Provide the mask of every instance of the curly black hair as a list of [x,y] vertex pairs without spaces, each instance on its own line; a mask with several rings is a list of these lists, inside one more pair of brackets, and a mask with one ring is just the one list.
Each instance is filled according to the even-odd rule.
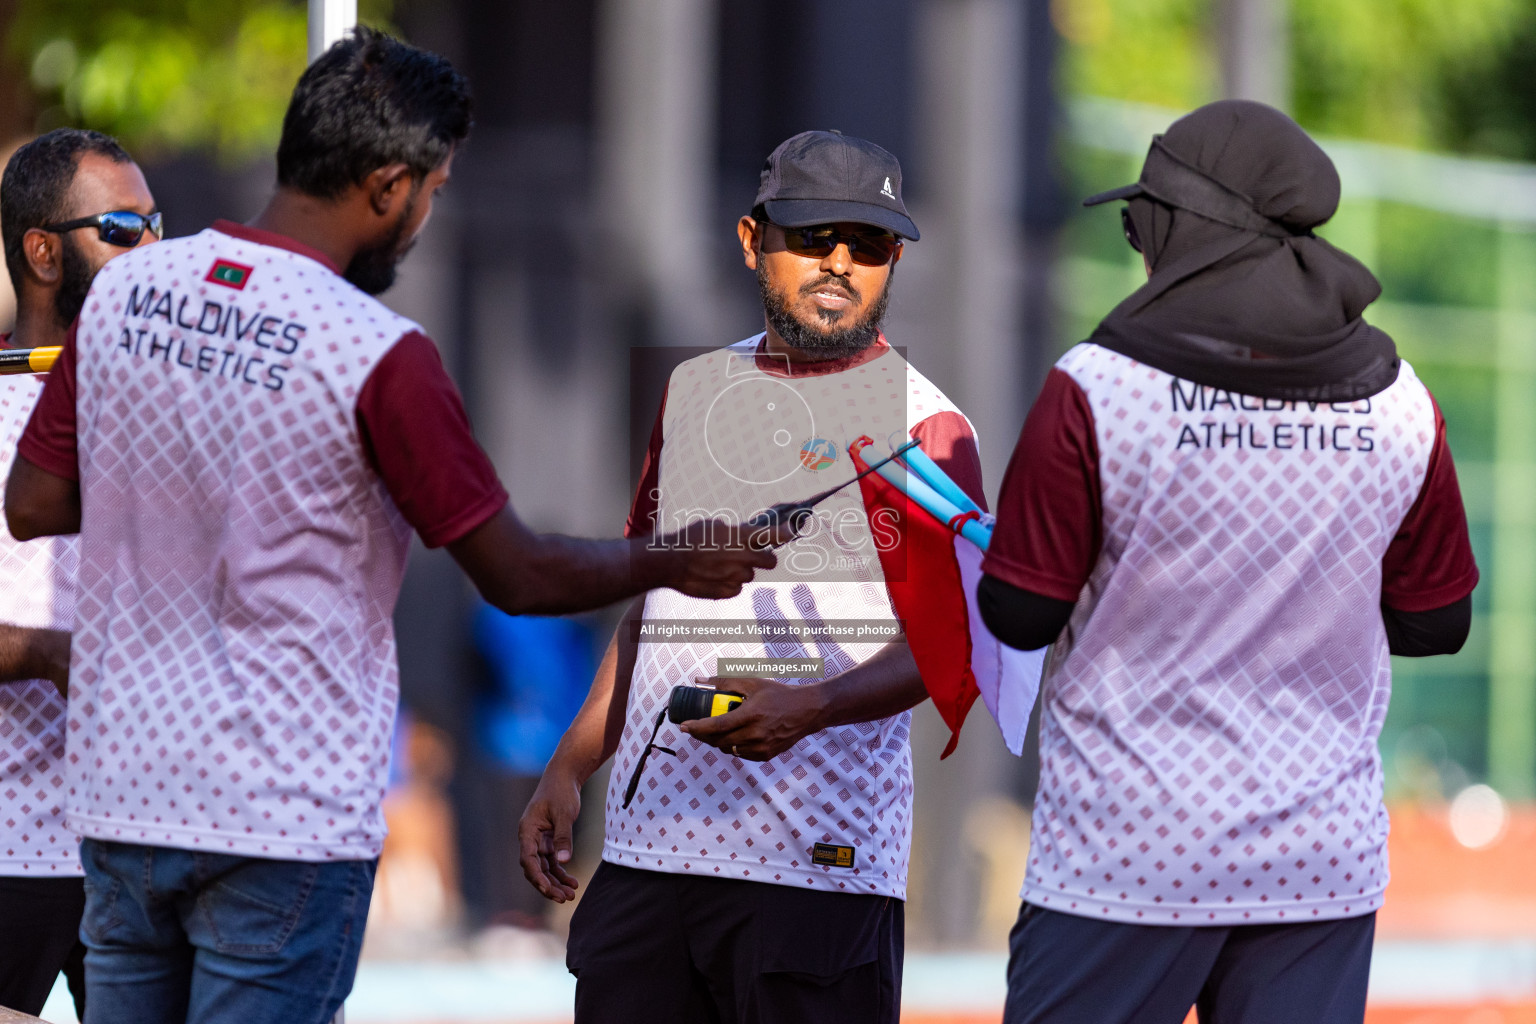
[[468,135],[472,126],[472,102],[468,81],[445,59],[373,29],[360,26],[321,55],[300,77],[285,116],[277,157],[278,185],[320,198],[336,198],[380,167],[403,162],[419,180],[440,165]]

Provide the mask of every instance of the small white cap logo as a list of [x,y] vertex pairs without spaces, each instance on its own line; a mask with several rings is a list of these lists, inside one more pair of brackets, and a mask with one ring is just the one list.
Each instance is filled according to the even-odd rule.
[[894,199],[896,198],[892,189],[891,179],[887,176],[884,180],[884,184],[881,190],[881,194],[890,198]]

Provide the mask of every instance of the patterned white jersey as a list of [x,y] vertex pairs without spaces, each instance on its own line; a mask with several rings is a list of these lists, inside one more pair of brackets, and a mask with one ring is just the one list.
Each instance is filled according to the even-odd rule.
[[392,616],[407,554],[408,527],[367,460],[355,419],[359,392],[377,362],[414,326],[313,258],[233,226],[132,251],[105,265],[88,296],[76,339],[78,454],[83,513],[79,608],[69,720],[69,825],[82,835],[99,839],[294,860],[365,859],[377,856],[386,830],[380,811],[398,690]]
[[[63,811],[65,763],[65,702],[47,679],[0,684],[0,876],[79,876],[78,839],[66,830]],[[69,630],[73,626],[78,547],[75,537],[42,538],[24,543],[16,542],[0,519],[0,623],[31,628]],[[0,377],[0,482],[7,478],[15,457],[17,441],[42,390],[42,379],[31,375]]]
[[[734,599],[696,600],[669,589],[652,591],[646,601],[638,657],[606,799],[605,861],[637,868],[905,898],[911,815],[910,713],[816,732],[768,762],[745,761],[696,741],[666,721],[656,741],[678,756],[652,752],[631,806],[622,808],[625,788],[673,686],[716,674],[720,658],[822,658],[822,679],[846,670],[874,656],[888,641],[860,639],[857,633],[807,640],[753,639],[750,628],[780,622],[895,624],[868,517],[856,485],[821,504],[815,525],[779,552],[780,568],[760,575]],[[762,372],[754,358],[763,335],[681,364],[669,380],[663,418],[655,530],[669,533],[704,515],[740,521],[775,503],[803,499],[854,475],[846,443],[866,434],[888,449],[937,413],[958,413],[950,401],[893,350],[851,368],[813,376],[777,376]],[[662,630],[701,622],[742,628],[742,640],[667,636]]]
[[1195,385],[1094,344],[1076,346],[1057,365],[1081,390],[1091,411],[1102,498],[1102,550],[1046,669],[1041,737],[1042,771],[1024,899],[1053,910],[1139,924],[1184,925],[1272,923],[1357,916],[1378,908],[1387,880],[1387,823],[1377,742],[1391,693],[1388,648],[1380,611],[1384,555],[1423,488],[1437,430],[1433,400],[1406,362],[1393,386],[1366,400],[1334,404],[1264,400]]

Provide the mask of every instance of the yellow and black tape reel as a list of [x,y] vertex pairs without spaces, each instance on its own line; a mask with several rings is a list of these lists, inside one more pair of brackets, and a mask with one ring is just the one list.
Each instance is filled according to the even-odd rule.
[[0,350],[0,375],[39,373],[49,372],[62,351],[61,346],[47,346],[29,349]]

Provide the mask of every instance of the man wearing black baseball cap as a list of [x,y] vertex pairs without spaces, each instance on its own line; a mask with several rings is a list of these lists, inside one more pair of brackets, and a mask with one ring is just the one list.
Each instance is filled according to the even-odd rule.
[[879,227],[901,238],[917,241],[921,237],[901,198],[901,168],[895,157],[878,145],[834,131],[813,131],[800,133],[781,144],[766,161],[756,204],[775,225],[792,228],[844,221]]
[[[620,625],[581,714],[561,742],[522,821],[522,864],[529,879],[549,898],[563,902],[578,888],[568,864],[581,784],[612,755],[603,858],[572,921],[567,961],[577,981],[576,1021],[586,1022],[776,1021],[893,1024],[898,1020],[911,801],[910,710],[927,695],[890,605],[878,549],[897,538],[873,524],[854,486],[816,505],[817,518],[780,552],[780,568],[716,607],[661,589],[633,604]],[[901,169],[893,155],[863,139],[820,130],[795,135],[769,155],[752,213],[737,224],[745,264],[759,279],[766,331],[682,363],[670,378],[625,532],[655,535],[702,509],[755,511],[816,494],[854,475],[847,443],[865,434],[892,448],[911,437],[978,501],[982,500],[980,464],[970,423],[887,343],[879,330],[903,244],[919,235],[901,199]],[[700,681],[743,696],[740,708],[713,717],[670,723],[666,712],[673,687]],[[755,667],[756,676],[724,675],[729,659],[796,661],[803,667]],[[890,625],[876,641],[855,630]]]

